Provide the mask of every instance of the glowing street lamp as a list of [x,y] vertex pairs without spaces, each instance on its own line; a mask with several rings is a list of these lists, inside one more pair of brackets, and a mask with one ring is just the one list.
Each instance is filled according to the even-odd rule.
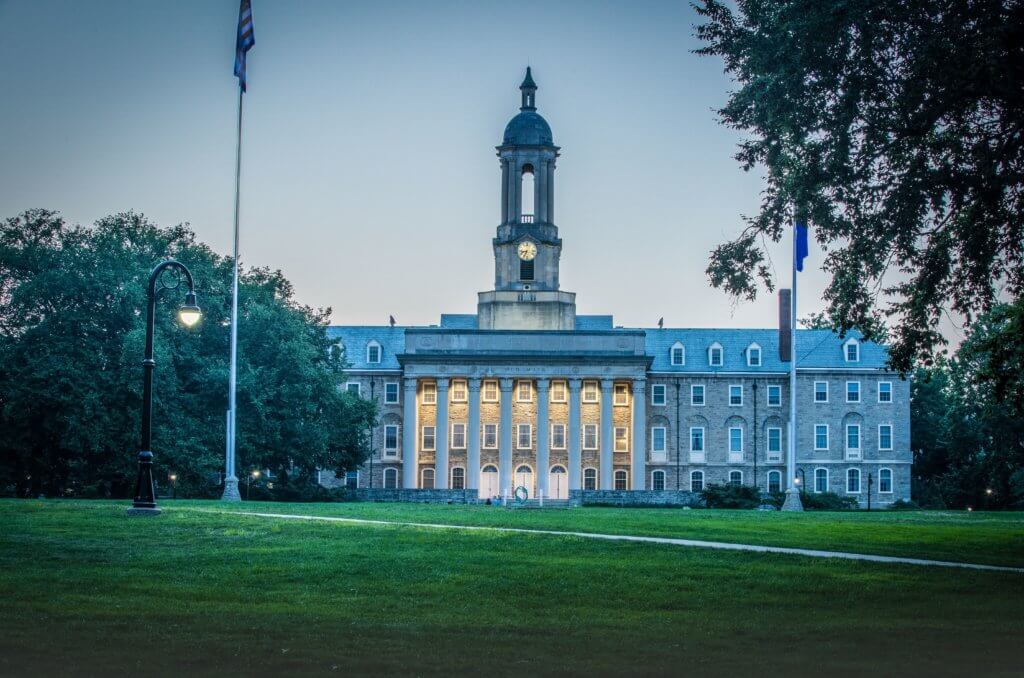
[[133,504],[128,510],[128,515],[158,515],[160,511],[156,504],[152,472],[153,454],[151,447],[153,378],[156,363],[154,359],[154,334],[156,301],[161,291],[177,289],[181,283],[180,277],[174,285],[164,284],[162,274],[172,269],[183,275],[188,286],[185,303],[178,311],[178,319],[187,327],[194,327],[200,319],[202,313],[196,302],[195,288],[192,275],[186,266],[170,258],[158,264],[150,274],[147,287],[147,310],[145,352],[143,363],[144,376],[141,430],[141,449],[138,454],[139,468]]
[[171,483],[172,489],[172,499],[176,499],[176,482],[178,478],[177,474],[170,474],[169,479]]
[[261,474],[259,470],[253,470],[247,478],[247,483],[246,500],[248,501],[250,497],[250,481],[253,480],[258,479]]

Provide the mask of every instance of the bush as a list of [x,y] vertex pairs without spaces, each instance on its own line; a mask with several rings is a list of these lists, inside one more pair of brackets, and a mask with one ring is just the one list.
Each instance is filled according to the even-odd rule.
[[858,504],[855,498],[841,496],[831,492],[813,493],[801,492],[801,501],[805,510],[854,510],[858,508]]
[[347,488],[327,488],[320,485],[313,480],[302,477],[276,480],[261,481],[257,484],[253,484],[247,490],[244,479],[239,483],[239,491],[244,500],[247,494],[249,499],[256,501],[307,502],[342,502],[355,500],[355,493]]
[[890,504],[888,508],[892,510],[920,510],[920,506],[916,502],[902,499],[898,499]]
[[755,509],[761,505],[761,493],[757,487],[745,485],[721,484],[723,485],[709,485],[702,491],[701,496],[707,508]]

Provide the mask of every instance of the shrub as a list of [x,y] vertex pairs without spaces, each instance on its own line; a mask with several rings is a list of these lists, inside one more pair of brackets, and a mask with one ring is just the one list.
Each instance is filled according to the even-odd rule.
[[920,506],[916,502],[902,499],[898,499],[890,504],[888,508],[892,510],[920,510]]
[[709,485],[702,491],[701,496],[707,508],[752,509],[758,508],[761,503],[761,493],[757,487],[746,485],[720,484],[722,485]]
[[813,493],[801,492],[801,500],[805,510],[854,510],[858,508],[858,504],[855,498],[841,496],[831,492]]

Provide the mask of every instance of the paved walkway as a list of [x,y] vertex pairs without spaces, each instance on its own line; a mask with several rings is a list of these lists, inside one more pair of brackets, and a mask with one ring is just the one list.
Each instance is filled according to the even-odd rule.
[[269,518],[410,527],[472,531],[482,531],[563,536],[613,541],[641,542],[689,547],[767,553],[775,553],[820,558],[832,558],[893,564],[901,564],[944,567],[1018,573],[1024,574],[1024,568],[946,561],[794,548],[672,538],[516,528],[423,523],[377,520],[323,516],[231,511],[218,512]]

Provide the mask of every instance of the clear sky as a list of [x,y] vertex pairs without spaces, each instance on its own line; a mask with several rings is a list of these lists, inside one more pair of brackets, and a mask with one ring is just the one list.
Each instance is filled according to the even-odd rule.
[[[440,313],[475,312],[476,292],[493,287],[492,241],[499,217],[500,171],[494,148],[519,105],[518,86],[529,63],[538,85],[537,104],[563,150],[556,174],[556,220],[563,241],[562,288],[577,293],[578,312],[614,314],[617,325],[652,326],[664,315],[667,326],[775,326],[776,302],[769,296],[733,305],[723,291],[711,289],[704,271],[711,248],[740,231],[742,215],[757,212],[762,175],[743,172],[732,157],[740,136],[715,122],[732,86],[719,60],[693,55],[695,14],[686,2],[493,2],[253,1],[256,45],[250,53],[243,149],[242,261],[282,269],[304,304],[332,307],[336,324],[384,324],[392,313],[401,324],[435,324]],[[201,239],[225,254],[231,246],[237,82],[232,74],[237,0],[0,0],[0,216],[7,218],[33,206],[54,209],[80,224],[126,209],[142,212],[162,226],[188,221]],[[800,315],[819,309],[824,277],[813,272],[801,276]],[[775,269],[788,281],[789,243],[772,248]],[[813,243],[809,268],[820,267],[823,254]]]

